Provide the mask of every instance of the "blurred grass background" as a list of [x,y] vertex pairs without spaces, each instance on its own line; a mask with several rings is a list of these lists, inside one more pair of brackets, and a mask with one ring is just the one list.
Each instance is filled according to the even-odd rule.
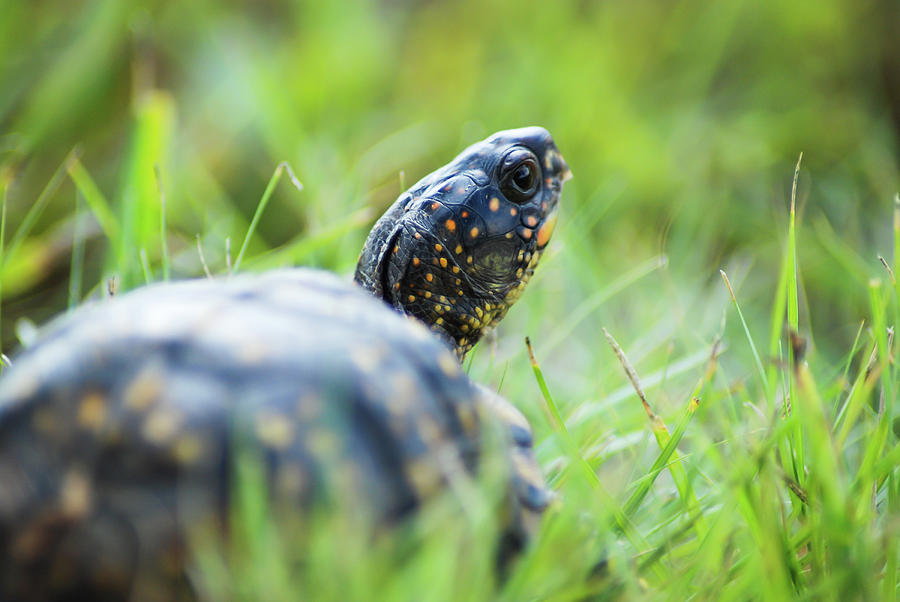
[[[287,161],[304,185],[301,192],[282,178],[249,244],[242,270],[292,263],[350,273],[369,226],[407,185],[447,161],[464,146],[499,129],[535,124],[548,127],[576,176],[565,189],[557,234],[529,290],[500,327],[497,342],[481,345],[469,368],[474,378],[498,386],[535,422],[543,465],[554,476],[561,455],[528,365],[522,336],[529,333],[558,405],[611,496],[622,499],[656,455],[647,420],[601,331],[603,325],[620,341],[663,418],[676,421],[705,368],[714,339],[723,337],[716,385],[701,405],[683,444],[698,455],[690,475],[710,488],[736,451],[721,442],[746,438],[763,424],[751,410],[762,403],[751,352],[718,270],[727,271],[767,371],[788,358],[785,338],[780,358],[761,342],[781,333],[783,318],[773,312],[786,246],[791,180],[799,152],[803,152],[798,195],[799,332],[807,341],[811,370],[829,398],[847,390],[841,371],[864,360],[851,352],[862,320],[872,321],[872,278],[889,279],[877,256],[893,260],[892,197],[900,187],[900,8],[896,0],[748,1],[413,1],[242,1],[0,0],[0,191],[6,203],[0,330],[4,352],[14,348],[20,318],[40,323],[101,289],[114,274],[125,289],[144,283],[143,250],[151,280],[202,275],[197,236],[212,271],[225,271],[227,239],[234,259],[276,165]],[[661,478],[644,520],[650,538],[657,532],[676,488]],[[751,562],[743,584],[750,588],[763,570]],[[165,244],[161,244],[161,199],[156,170],[165,196]],[[726,503],[713,495],[706,508]]]

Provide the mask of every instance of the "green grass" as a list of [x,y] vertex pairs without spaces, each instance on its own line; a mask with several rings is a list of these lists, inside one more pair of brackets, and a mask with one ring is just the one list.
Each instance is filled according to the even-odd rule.
[[499,390],[527,415],[536,430],[537,455],[558,501],[546,515],[539,535],[502,584],[492,573],[496,485],[465,486],[464,503],[441,502],[399,534],[367,538],[350,522],[325,517],[275,529],[254,471],[243,469],[233,552],[203,551],[198,574],[213,594],[238,598],[529,599],[896,599],[900,497],[896,348],[893,332],[900,316],[900,164],[886,76],[896,52],[889,5],[870,11],[849,0],[789,6],[779,2],[557,2],[522,7],[512,0],[427,3],[217,2],[172,3],[93,0],[84,3],[0,1],[0,341],[5,354],[15,348],[19,320],[43,321],[105,291],[114,276],[124,290],[152,281],[307,264],[349,275],[370,224],[404,187],[448,160],[459,148],[498,129],[536,123],[550,128],[576,177],[566,185],[557,232],[527,292],[501,325],[495,343],[482,343],[466,366],[472,378]]

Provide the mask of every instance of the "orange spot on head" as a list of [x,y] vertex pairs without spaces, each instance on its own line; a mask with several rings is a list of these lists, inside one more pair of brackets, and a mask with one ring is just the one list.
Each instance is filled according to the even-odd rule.
[[521,233],[522,237],[526,240],[530,240],[531,237],[533,232],[531,229],[527,228],[523,228]]
[[538,221],[536,217],[534,216],[529,216],[526,221],[529,226],[532,227],[536,226]]
[[492,197],[494,198],[491,198],[489,203],[489,207],[492,212],[496,212],[499,208],[500,202],[499,204],[499,199],[496,197]]
[[556,219],[556,213],[548,218],[538,231],[537,240],[538,246],[542,247],[546,245],[555,227]]
[[437,210],[439,206],[439,203],[435,201],[430,204],[430,209],[433,211]]
[[417,232],[414,233],[414,238],[417,239],[421,239],[421,234]]
[[445,222],[445,226],[448,231],[453,232],[454,232],[456,228],[456,224],[454,220],[452,219],[447,219]]
[[511,207],[510,210],[510,215],[512,216],[516,216],[517,214],[517,210],[515,207]]
[[468,217],[468,211],[463,210],[461,213],[461,216],[464,218]]

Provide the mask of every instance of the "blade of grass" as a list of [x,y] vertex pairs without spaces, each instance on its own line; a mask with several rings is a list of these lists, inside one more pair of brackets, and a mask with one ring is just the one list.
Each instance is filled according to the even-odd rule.
[[144,278],[146,284],[150,284],[152,281],[151,270],[150,268],[147,254],[146,249],[141,249],[139,254]]
[[107,200],[77,157],[73,157],[67,164],[67,170],[74,183],[88,205],[111,244],[116,249],[121,230],[118,221],[113,213]]
[[[862,320],[858,329],[849,353],[848,353],[844,368],[842,372],[841,381],[841,390],[843,390],[848,382],[849,374],[853,358],[859,348],[859,341],[865,325],[865,320]],[[841,420],[846,408],[846,404],[842,405],[838,404],[840,391],[832,405],[837,411],[833,421],[835,429]]]
[[[709,530],[685,469],[676,448],[687,426],[699,405],[699,394],[706,379],[702,376],[691,398],[684,416],[677,426],[675,436],[671,436],[663,420],[652,409],[640,383],[640,379],[621,347],[609,332],[603,327],[603,333],[618,359],[637,394],[649,419],[652,432],[662,452],[654,464],[667,465],[687,514],[693,519],[698,538],[702,540]],[[649,490],[652,479],[640,497],[634,497],[634,511]],[[626,513],[631,506],[626,502]],[[713,357],[716,355],[714,345]],[[651,475],[655,471],[651,467]],[[670,446],[672,440],[676,441]]]
[[84,242],[81,236],[80,228],[82,219],[82,196],[80,192],[76,190],[75,212],[73,226],[73,241],[69,283],[68,302],[67,308],[70,310],[78,305],[81,297],[84,263]]
[[[796,203],[799,174],[803,155],[801,151],[795,167],[791,191],[791,197],[788,238],[787,254],[790,259],[790,268],[788,272],[787,293],[787,307],[788,327],[795,333],[799,333],[799,280],[796,238]],[[794,476],[798,483],[803,486],[802,471],[797,467],[805,465],[804,444],[802,432],[799,425],[791,440],[792,448],[792,458],[795,463],[794,468]],[[794,374],[792,370],[787,371],[789,399],[793,402],[795,398],[795,391]],[[794,366],[796,361],[793,345],[788,345],[788,366]]]
[[14,233],[5,252],[2,266],[11,257],[15,255],[19,246],[28,235],[49,201],[58,189],[72,162],[77,160],[80,154],[80,148],[76,146],[68,154],[52,175]]
[[[4,265],[5,237],[7,215],[8,189],[12,176],[10,172],[5,171],[0,174],[0,186],[2,186],[2,191],[0,191],[0,203],[3,203],[0,207],[0,266]],[[3,279],[0,277],[0,324],[2,324],[2,317]],[[2,355],[2,337],[0,337],[0,355]]]
[[233,270],[228,271],[238,271],[250,239],[255,231],[263,211],[267,205],[276,186],[280,180],[283,172],[287,172],[291,181],[298,191],[302,191],[303,187],[286,161],[278,165],[269,181],[261,199],[258,204],[234,264]]
[[161,259],[163,278],[164,282],[170,280],[170,261],[167,240],[167,210],[165,190],[163,184],[159,164],[154,164],[154,172],[160,199],[160,237]]
[[[893,200],[893,237],[894,255],[893,257],[894,267],[893,271],[895,274],[900,273],[900,193],[896,193]],[[894,282],[895,286],[896,299],[900,300],[900,287],[895,278]]]
[[730,282],[725,272],[720,269],[720,274],[728,290],[745,334],[757,369],[757,375],[761,384],[765,398],[770,404],[770,409],[773,408],[769,381],[745,319]]
[[313,232],[305,232],[297,236],[282,247],[258,255],[248,260],[254,269],[264,269],[302,263],[314,252],[323,248],[327,248],[348,233],[358,229],[370,223],[372,212],[370,208],[362,208],[320,230]]
[[573,309],[565,323],[560,326],[552,337],[547,343],[545,353],[549,353],[561,344],[568,340],[579,324],[603,303],[631,285],[648,275],[667,265],[667,257],[660,255],[645,261],[627,272],[602,289],[593,294]]
[[[599,494],[606,506],[613,509],[613,516],[616,526],[629,540],[637,550],[648,551],[649,546],[629,518],[615,502],[603,486],[596,474],[590,466],[584,459],[561,417],[558,407],[550,392],[535,354],[529,337],[525,337],[525,342],[533,373],[552,419],[551,423],[559,436],[569,458],[571,467],[577,466],[595,492]],[[655,570],[660,570],[657,564]]]

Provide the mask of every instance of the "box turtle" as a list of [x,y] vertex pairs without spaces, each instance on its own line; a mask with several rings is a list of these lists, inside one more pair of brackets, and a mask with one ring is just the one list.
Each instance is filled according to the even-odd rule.
[[459,361],[485,331],[497,322],[519,295],[552,231],[561,187],[570,173],[547,131],[540,127],[501,132],[473,146],[405,192],[377,223],[361,255],[355,278],[361,287],[324,272],[299,268],[221,279],[160,283],[82,307],[46,327],[35,344],[16,356],[0,379],[0,599],[191,599],[189,536],[191,526],[209,521],[225,526],[235,483],[236,449],[258,449],[270,496],[277,508],[347,507],[349,500],[379,524],[396,524],[459,477],[474,474],[490,449],[483,444],[487,423],[505,432],[510,508],[503,548],[519,547],[550,498],[533,457],[530,429],[523,416],[506,401],[464,376]]

